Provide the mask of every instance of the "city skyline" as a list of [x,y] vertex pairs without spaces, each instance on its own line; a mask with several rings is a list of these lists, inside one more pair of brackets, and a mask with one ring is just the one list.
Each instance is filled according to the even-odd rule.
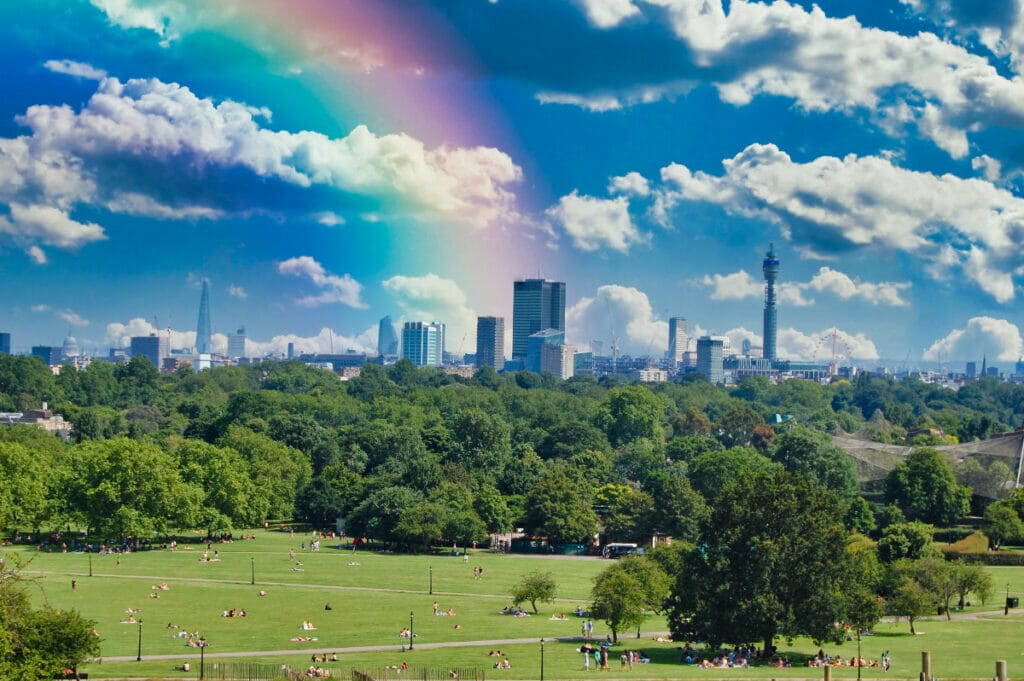
[[668,346],[670,318],[686,318],[689,337],[728,336],[734,348],[763,345],[764,281],[757,269],[771,243],[782,268],[775,285],[779,358],[824,358],[834,328],[843,353],[859,360],[1014,363],[1024,352],[1023,270],[1014,257],[1024,237],[1020,144],[1024,127],[1024,18],[1019,1],[985,14],[967,0],[796,1],[610,0],[457,3],[380,0],[222,3],[202,8],[159,0],[44,1],[0,6],[6,74],[0,106],[0,263],[6,276],[0,331],[11,334],[12,351],[59,344],[71,328],[81,350],[94,355],[161,328],[175,347],[199,347],[196,303],[208,281],[213,350],[225,352],[229,334],[245,326],[248,352],[328,352],[331,346],[375,352],[379,320],[444,322],[449,343],[475,348],[477,317],[505,317],[505,355],[511,355],[512,282],[531,278],[565,282],[565,341],[584,350],[596,339],[609,349],[617,336],[622,354],[662,356]]

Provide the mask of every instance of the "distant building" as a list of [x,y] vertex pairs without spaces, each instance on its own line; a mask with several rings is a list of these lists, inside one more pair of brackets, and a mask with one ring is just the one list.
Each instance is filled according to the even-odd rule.
[[286,357],[290,360],[295,358],[295,346],[294,342],[289,342],[287,345],[287,352]]
[[684,354],[687,350],[688,339],[687,330],[687,322],[685,318],[679,317],[671,317],[669,323],[668,358],[674,362],[681,362]]
[[79,357],[80,353],[79,347],[75,338],[69,332],[68,336],[64,339],[61,350],[62,357],[62,361],[73,361]]
[[661,369],[655,369],[643,369],[638,371],[638,380],[643,383],[655,383],[666,382],[668,379],[668,372]]
[[324,366],[329,368],[336,373],[342,373],[343,369],[356,367],[361,368],[367,365],[368,358],[366,354],[350,352],[339,354],[313,353],[304,354],[300,355],[298,359],[305,364],[316,366]]
[[969,379],[973,379],[977,378],[977,373],[976,362],[972,361],[966,362],[966,377]]
[[395,357],[398,353],[398,337],[396,333],[394,325],[390,316],[386,316],[379,320],[378,335],[378,345],[377,343],[378,354],[382,357]]
[[149,359],[153,366],[159,369],[163,366],[163,360],[169,356],[168,339],[164,336],[160,336],[156,334],[151,334],[147,336],[130,337],[130,353],[133,358],[140,355]]
[[723,351],[723,339],[719,337],[704,336],[697,339],[697,372],[705,376],[710,383],[717,384],[724,384]]
[[557,282],[540,279],[527,279],[514,281],[512,357],[517,358],[526,358],[529,336],[545,329],[553,329],[565,333],[565,300],[566,290],[564,282]]
[[477,326],[476,367],[491,366],[497,371],[503,370],[505,362],[504,355],[504,345],[505,323],[504,317],[485,316],[477,318]]
[[208,281],[204,279],[202,283],[201,299],[197,323],[196,348],[195,349],[197,354],[207,354],[212,352],[211,341],[212,335],[211,328],[210,315],[209,290]]
[[232,359],[237,359],[248,356],[246,350],[246,344],[247,338],[244,326],[237,329],[236,333],[228,334],[227,345],[227,356]]
[[26,412],[0,413],[0,425],[10,427],[16,425],[26,425],[35,426],[57,436],[66,441],[71,437],[72,424],[64,420],[62,415],[53,413],[48,407],[47,403],[43,402],[40,409],[27,410]]
[[564,345],[565,341],[564,332],[553,328],[548,328],[532,334],[528,337],[527,350],[525,360],[525,369],[537,373],[541,373],[542,369],[541,365],[542,357],[542,346],[547,345]]
[[574,347],[563,344],[541,344],[540,349],[540,373],[549,373],[553,376],[565,380],[571,378],[574,374]]
[[10,333],[3,332],[5,333],[0,333],[0,354],[10,354],[11,344],[11,337]]
[[594,352],[576,352],[574,355],[574,375],[592,375],[594,372]]
[[406,322],[403,327],[401,342],[401,355],[402,359],[408,359],[418,366],[428,366],[441,367],[443,362],[445,339],[445,324],[437,322]]
[[61,366],[63,354],[63,348],[54,346],[32,346],[30,355],[38,357],[48,366],[53,367]]
[[774,253],[774,246],[772,243],[763,261],[763,275],[766,283],[765,290],[763,356],[773,363],[777,358],[777,316],[775,282],[780,270],[780,264]]

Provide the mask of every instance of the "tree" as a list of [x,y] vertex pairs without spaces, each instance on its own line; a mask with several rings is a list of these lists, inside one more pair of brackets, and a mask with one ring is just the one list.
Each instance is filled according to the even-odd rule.
[[845,497],[852,497],[857,487],[856,471],[852,459],[840,449],[832,445],[827,435],[803,426],[798,425],[787,430],[776,439],[769,454],[789,471],[806,473],[821,485],[835,490]]
[[643,586],[640,581],[620,564],[615,564],[601,572],[595,578],[591,594],[592,601],[590,611],[592,615],[605,621],[612,633],[613,642],[618,643],[618,631],[640,625],[643,621],[646,602]]
[[985,510],[983,528],[993,548],[998,549],[1003,543],[1024,538],[1024,523],[1018,514],[1011,500],[1002,500],[989,505]]
[[312,471],[309,459],[296,449],[280,443],[263,434],[233,424],[218,443],[221,447],[230,447],[239,453],[248,466],[258,494],[266,500],[268,518],[289,518],[294,514],[296,496],[310,481]]
[[557,585],[551,573],[535,571],[526,574],[512,587],[511,596],[513,604],[518,606],[521,602],[530,602],[534,614],[538,614],[537,602],[548,603],[554,601]]
[[756,427],[763,424],[764,420],[759,414],[743,404],[735,404],[717,421],[715,431],[719,440],[727,447],[745,446],[750,444]]
[[660,398],[644,386],[630,386],[613,389],[609,394],[606,402],[602,407],[600,418],[603,422],[605,430],[612,445],[617,447],[641,438],[660,440],[662,436],[660,423],[665,408]]
[[523,527],[532,535],[546,537],[551,544],[571,543],[586,543],[591,539],[597,528],[597,518],[587,498],[582,494],[563,466],[556,466],[543,477],[527,496],[527,511]]
[[781,466],[775,463],[752,448],[744,447],[738,447],[723,451],[714,451],[703,454],[690,462],[688,476],[691,484],[711,505],[728,483],[736,478],[756,475],[772,469],[782,470]]
[[915,625],[916,619],[933,611],[939,599],[937,595],[929,589],[928,582],[924,572],[915,560],[901,559],[890,566],[885,593],[887,610],[890,615],[907,618],[911,634],[916,634]]
[[887,474],[885,481],[886,499],[900,507],[909,520],[919,520],[941,526],[950,526],[969,512],[970,491],[956,483],[952,469],[935,449],[921,448],[913,451],[904,462],[898,465]]
[[882,536],[878,543],[878,551],[879,559],[886,563],[892,563],[902,559],[909,559],[913,560],[936,555],[937,551],[932,544],[934,528],[924,523],[918,522],[902,522],[889,525],[883,531]]
[[32,608],[18,567],[5,561],[0,563],[0,677],[8,681],[36,681],[40,679],[62,677],[65,669],[77,670],[78,665],[86,659],[100,655],[99,639],[94,633],[95,622],[84,618],[75,610],[63,611],[46,606],[40,609]]
[[703,496],[694,489],[687,478],[678,470],[670,469],[669,473],[652,491],[652,495],[657,501],[651,509],[651,517],[646,524],[652,531],[678,539],[688,541],[696,540],[700,525],[706,518],[709,512],[707,504]]
[[876,526],[875,518],[867,501],[862,496],[854,496],[849,503],[844,518],[844,523],[848,529],[859,532],[863,534],[867,534],[874,530]]
[[715,501],[709,520],[703,523],[697,545],[686,554],[682,571],[677,575],[670,599],[669,622],[674,638],[704,640],[712,645],[763,640],[766,655],[772,654],[775,636],[805,634],[816,640],[842,640],[843,630],[836,624],[847,620],[848,602],[842,597],[851,573],[846,553],[836,548],[845,546],[847,535],[842,523],[843,502],[833,491],[817,487],[809,477],[775,468],[732,479]]
[[965,606],[966,595],[973,593],[984,603],[991,597],[993,588],[992,575],[981,565],[969,564],[959,560],[954,566],[954,577],[955,588],[958,598],[958,607],[962,610]]

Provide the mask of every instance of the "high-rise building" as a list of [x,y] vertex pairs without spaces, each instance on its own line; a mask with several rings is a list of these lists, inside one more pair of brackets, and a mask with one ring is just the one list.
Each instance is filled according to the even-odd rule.
[[393,357],[398,355],[398,339],[393,322],[390,316],[384,316],[379,322],[377,350],[380,356],[385,357],[389,356]]
[[530,335],[527,340],[527,352],[525,360],[525,370],[537,373],[542,373],[542,357],[543,347],[547,345],[556,346],[561,346],[565,344],[565,337],[564,332],[552,328],[548,328]]
[[485,316],[487,317],[478,317],[477,326],[476,367],[490,366],[500,372],[504,367],[504,344],[505,322],[503,317]]
[[574,374],[574,347],[563,344],[559,345],[543,344],[540,348],[540,365],[541,373],[548,373],[563,380],[572,378]]
[[969,379],[973,379],[977,377],[977,371],[976,362],[970,361],[966,363],[966,377]]
[[196,341],[196,353],[201,354],[206,354],[211,352],[211,339],[212,335],[210,317],[208,282],[204,278],[202,285],[201,299],[197,324]]
[[776,305],[775,284],[780,268],[780,264],[774,253],[774,245],[770,244],[769,250],[764,258],[762,267],[764,278],[766,282],[765,291],[765,303],[763,321],[764,326],[763,357],[772,362],[777,361],[777,312]]
[[401,355],[402,359],[408,359],[418,366],[431,366],[438,367],[442,366],[443,360],[445,337],[445,324],[437,322],[406,322],[403,327],[401,342]]
[[62,347],[52,346],[33,346],[31,349],[31,355],[39,357],[49,366],[60,366],[62,361]]
[[686,319],[681,317],[673,317],[669,319],[669,332],[668,359],[677,363],[682,361],[683,355],[687,349],[688,340]]
[[3,332],[5,333],[0,333],[0,354],[10,354],[11,343],[10,342],[11,337],[9,333]]
[[723,351],[723,339],[719,337],[704,336],[697,339],[696,362],[696,371],[705,376],[710,383],[717,384],[724,384]]
[[245,328],[240,326],[234,334],[228,334],[227,345],[227,356],[233,359],[237,359],[248,356],[246,353],[246,342],[247,338]]
[[169,357],[168,337],[155,334],[151,334],[147,336],[130,337],[130,351],[132,357],[140,355],[149,359],[153,366],[159,369],[163,366],[165,358]]
[[295,358],[295,346],[294,342],[289,342],[287,345],[287,352],[286,357],[290,360]]
[[526,357],[529,336],[545,329],[553,329],[565,333],[565,283],[536,279],[527,279],[514,281],[512,357],[522,359]]

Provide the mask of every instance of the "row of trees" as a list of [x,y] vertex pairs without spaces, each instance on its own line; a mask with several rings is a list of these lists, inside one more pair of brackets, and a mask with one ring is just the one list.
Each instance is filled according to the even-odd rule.
[[[991,575],[982,566],[944,560],[931,542],[931,527],[918,521],[892,523],[878,542],[847,529],[843,520],[847,507],[837,492],[823,487],[805,474],[769,468],[728,482],[703,520],[693,541],[658,548],[644,556],[619,560],[596,577],[592,591],[591,615],[605,620],[613,635],[639,627],[649,611],[667,614],[674,639],[704,641],[710,645],[760,643],[764,656],[771,656],[777,638],[805,635],[819,642],[841,642],[853,632],[870,629],[885,615],[907,618],[912,634],[917,617],[943,610],[948,615],[954,604],[963,609],[969,596],[984,601],[992,595]],[[548,574],[532,573],[524,577],[511,594],[516,603],[552,600],[556,586]]]
[[[441,539],[466,543],[517,527],[559,543],[587,543],[602,526],[612,540],[638,541],[657,533],[692,540],[727,481],[777,469],[804,474],[844,500],[846,526],[870,533],[891,518],[859,497],[854,463],[813,424],[847,418],[830,408],[840,395],[873,386],[874,382],[826,386],[795,380],[776,386],[748,380],[730,393],[699,380],[659,386],[614,386],[584,378],[562,381],[526,373],[502,376],[483,368],[470,382],[401,362],[387,369],[368,365],[361,376],[344,384],[328,372],[290,362],[161,376],[141,357],[119,366],[96,363],[80,372],[68,368],[58,376],[36,374],[36,358],[0,356],[0,388],[8,401],[41,395],[77,401],[63,404],[75,426],[75,442],[68,446],[29,428],[0,431],[0,529],[86,527],[111,538],[152,536],[176,527],[204,527],[212,533],[293,517],[324,528],[344,517],[350,532],[413,548]],[[970,492],[962,482],[990,485],[997,466],[952,469],[935,451],[920,450],[890,473],[884,494],[906,519],[948,526],[967,513]],[[777,431],[765,423],[766,411],[785,408],[808,416]]]

